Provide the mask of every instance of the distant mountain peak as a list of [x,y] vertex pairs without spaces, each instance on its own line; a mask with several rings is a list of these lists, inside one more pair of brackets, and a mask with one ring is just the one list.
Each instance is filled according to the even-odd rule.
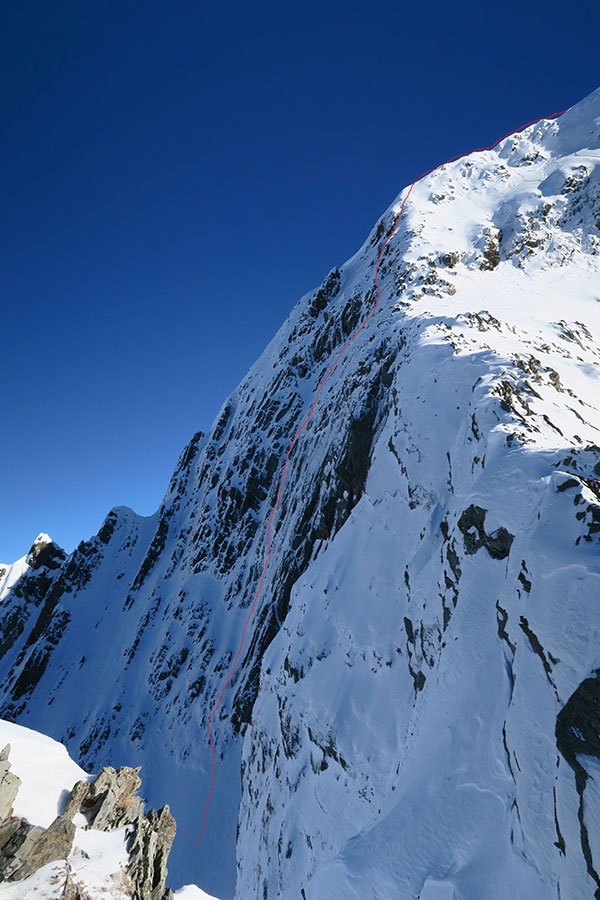
[[43,566],[50,569],[56,569],[60,567],[65,560],[67,555],[63,549],[53,541],[50,536],[42,532],[38,536],[32,545],[26,556],[26,562],[29,567],[34,570]]

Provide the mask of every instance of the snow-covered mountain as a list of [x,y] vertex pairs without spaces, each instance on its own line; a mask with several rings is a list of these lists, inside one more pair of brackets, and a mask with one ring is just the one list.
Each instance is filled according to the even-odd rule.
[[[382,243],[393,229],[406,189],[381,218],[358,253],[302,300],[223,408],[209,435],[197,434],[184,450],[157,515],[144,519],[125,507],[111,510],[97,535],[66,558],[53,546],[8,570],[0,637],[0,714],[61,739],[82,766],[141,765],[147,799],[154,807],[169,802],[178,824],[169,880],[195,882],[219,897],[463,900],[582,900],[600,894],[600,89],[554,121],[542,121],[486,150],[444,166],[416,183],[380,264],[381,303],[372,319],[350,344],[319,393],[317,388],[376,301],[375,266]],[[249,618],[240,659],[211,723],[217,762],[215,789],[202,839],[195,849],[212,776],[206,721],[218,702]],[[281,486],[280,501],[268,534],[272,551],[261,590],[257,592],[267,554],[267,528]],[[281,482],[286,451],[317,398],[313,414],[289,454]]]

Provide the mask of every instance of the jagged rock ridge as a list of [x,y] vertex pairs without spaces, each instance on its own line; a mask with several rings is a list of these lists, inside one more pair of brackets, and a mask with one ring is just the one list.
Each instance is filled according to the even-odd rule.
[[[2,722],[1,728],[17,741],[16,767],[26,779],[11,771],[11,745],[7,744],[0,754],[0,884],[16,885],[17,893],[10,891],[9,897],[26,896],[65,897],[69,900],[94,900],[109,893],[116,900],[172,900],[174,894],[166,886],[168,856],[175,834],[175,823],[168,808],[146,812],[138,791],[141,785],[139,770],[124,767],[117,771],[106,767],[95,779],[80,779],[54,802],[55,813],[49,812],[43,794],[57,795],[56,781],[66,777],[65,764],[72,777],[79,770],[68,758],[61,747],[43,736]],[[103,842],[103,835],[112,833],[117,841]],[[22,788],[28,795],[22,803],[18,795]],[[109,863],[102,862],[108,851]]]
[[[6,594],[0,644],[1,714],[52,732],[87,766],[151,763],[150,802],[171,803],[180,826],[172,868],[223,897],[306,897],[586,897],[600,885],[600,802],[594,789],[595,754],[577,755],[578,733],[590,749],[597,719],[576,701],[600,665],[597,649],[600,524],[600,290],[600,92],[596,92],[557,121],[540,123],[486,151],[441,168],[417,184],[381,264],[382,301],[377,314],[340,362],[293,454],[272,536],[274,552],[242,659],[213,728],[219,757],[217,784],[206,833],[197,854],[193,850],[211,766],[204,730],[237,645],[263,566],[266,523],[274,503],[284,454],[333,358],[374,305],[374,260],[400,209],[400,197],[384,215],[358,253],[299,304],[205,435],[197,434],[183,453],[158,513],[145,520],[123,507],[110,512],[99,534],[54,567],[29,568]],[[81,693],[90,698],[84,710],[74,710],[70,698]]]

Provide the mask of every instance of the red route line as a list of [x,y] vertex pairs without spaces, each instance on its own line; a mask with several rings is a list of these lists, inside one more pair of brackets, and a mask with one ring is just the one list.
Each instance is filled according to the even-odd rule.
[[312,418],[324,388],[347,349],[365,328],[377,311],[381,302],[381,292],[379,278],[379,271],[382,258],[389,243],[395,235],[406,204],[415,185],[428,175],[459,159],[467,157],[475,153],[493,149],[502,141],[543,120],[553,119],[564,114],[568,110],[563,110],[545,117],[541,117],[525,124],[507,134],[488,147],[476,148],[465,154],[459,154],[424,172],[410,185],[397,214],[392,230],[381,246],[375,268],[376,302],[357,330],[348,338],[319,384],[309,412],[292,439],[285,455],[282,473],[275,502],[269,517],[266,535],[267,556],[264,562],[262,573],[252,604],[242,630],[239,646],[222,687],[218,700],[207,719],[207,730],[212,762],[210,788],[204,811],[202,825],[195,844],[197,848],[204,834],[209,809],[214,792],[216,771],[216,757],[211,725],[212,720],[222,705],[225,693],[237,666],[243,649],[247,630],[255,611],[258,599],[262,591],[267,571],[273,552],[271,541],[271,528],[281,500],[290,455],[300,436]]

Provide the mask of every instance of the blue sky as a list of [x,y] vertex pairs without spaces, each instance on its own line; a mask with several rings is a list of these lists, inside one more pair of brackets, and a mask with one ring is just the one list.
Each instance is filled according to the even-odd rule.
[[0,559],[9,562],[26,552],[39,531],[47,531],[68,550],[96,532],[110,507],[126,503],[145,516],[156,510],[180,452],[195,430],[208,428],[220,407],[300,297],[357,250],[376,220],[405,184],[446,158],[489,143],[524,122],[572,105],[600,85],[597,45],[600,19],[598,0],[507,2],[500,5],[397,2],[209,3],[198,0],[92,2],[19,0],[0,11],[0,166],[0,285],[2,342],[0,488]]

